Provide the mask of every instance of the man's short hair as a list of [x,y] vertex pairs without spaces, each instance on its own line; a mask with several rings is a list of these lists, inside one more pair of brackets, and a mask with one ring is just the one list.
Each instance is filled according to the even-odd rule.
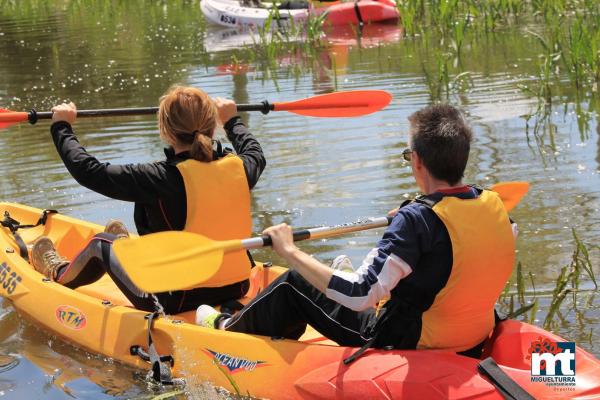
[[427,169],[434,178],[445,181],[451,185],[455,185],[462,179],[468,159],[473,133],[462,113],[455,107],[445,104],[435,104],[424,108],[412,114],[408,118],[411,124],[410,141],[411,149],[418,154]]

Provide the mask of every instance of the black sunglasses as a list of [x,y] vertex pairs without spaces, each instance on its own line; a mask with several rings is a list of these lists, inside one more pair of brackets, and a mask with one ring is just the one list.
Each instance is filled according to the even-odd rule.
[[408,149],[403,150],[402,153],[403,159],[408,162],[412,161],[411,160],[411,155],[413,152],[412,150],[407,148]]

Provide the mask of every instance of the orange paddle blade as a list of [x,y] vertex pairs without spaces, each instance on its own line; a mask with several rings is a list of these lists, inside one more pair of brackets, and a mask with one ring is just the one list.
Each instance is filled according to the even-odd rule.
[[386,91],[380,90],[360,90],[356,91],[346,91],[314,96],[310,98],[289,102],[274,103],[274,111],[287,111],[304,116],[325,117],[352,117],[366,115],[379,111],[389,104],[392,99],[392,95]]
[[529,183],[522,181],[515,181],[511,182],[500,182],[491,186],[490,190],[497,192],[504,204],[506,211],[509,212],[516,206],[529,190]]
[[15,112],[5,109],[0,108],[0,129],[6,128],[17,123],[29,120],[28,119],[28,112]]

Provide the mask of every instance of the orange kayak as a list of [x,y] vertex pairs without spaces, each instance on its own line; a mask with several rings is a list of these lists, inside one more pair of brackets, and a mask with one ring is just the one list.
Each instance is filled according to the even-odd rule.
[[[355,352],[356,348],[337,346],[310,328],[299,341],[288,340],[208,329],[195,325],[193,312],[155,319],[151,332],[158,354],[171,356],[173,363],[165,360],[173,376],[184,378],[189,386],[205,380],[230,391],[262,398],[285,399],[393,399],[503,399],[501,393],[478,370],[478,360],[439,350],[369,350],[351,364],[345,365],[342,361]],[[19,247],[9,229],[3,227],[0,231],[0,294],[11,300],[20,314],[69,343],[147,371],[151,366],[136,349],[148,350],[148,321],[146,312],[135,310],[107,276],[94,284],[72,290],[45,279],[20,255]],[[535,398],[543,399],[584,398],[600,398],[600,361],[579,347],[575,348],[575,385],[564,390],[532,375],[532,362],[529,350],[537,343],[562,343],[564,339],[534,326],[512,320],[499,323],[493,338],[485,349],[485,355],[493,358],[503,372]],[[41,234],[51,237],[61,254],[71,259],[93,234],[104,230],[101,226],[59,214],[49,214],[44,225],[17,230],[27,247]],[[245,302],[286,269],[259,264],[252,272],[251,287]],[[43,211],[18,204],[0,203],[0,211],[23,224],[35,224]]]

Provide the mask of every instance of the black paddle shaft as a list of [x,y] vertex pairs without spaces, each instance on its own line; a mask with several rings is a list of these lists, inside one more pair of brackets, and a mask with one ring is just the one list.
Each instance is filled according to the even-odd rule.
[[[294,242],[309,239],[311,236],[311,232],[307,229],[303,230],[294,231],[293,234],[293,238]],[[261,237],[263,242],[263,246],[272,246],[272,239],[270,236],[264,235],[262,236]]]
[[[77,117],[92,117],[115,116],[147,115],[156,114],[158,111],[158,107],[144,107],[140,108],[126,108],[108,109],[86,110],[77,110]],[[237,110],[241,112],[254,111],[259,111],[266,114],[273,110],[275,105],[265,100],[263,102],[255,104],[237,104]],[[28,119],[31,124],[35,124],[39,119],[51,119],[54,112],[38,112],[33,108],[28,114]]]

